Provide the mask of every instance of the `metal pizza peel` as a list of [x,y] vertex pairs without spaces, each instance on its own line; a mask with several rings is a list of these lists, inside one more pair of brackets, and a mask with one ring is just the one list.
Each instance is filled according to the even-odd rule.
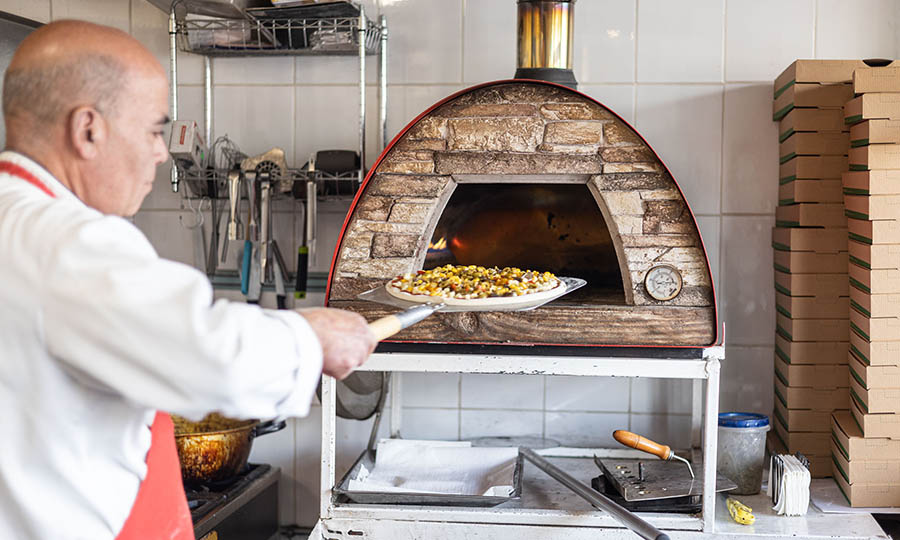
[[587,284],[585,279],[570,277],[558,277],[564,286],[556,294],[534,298],[524,295],[517,297],[503,297],[480,299],[478,303],[449,305],[440,301],[440,297],[434,297],[434,302],[414,302],[391,295],[383,285],[359,294],[357,298],[399,308],[400,312],[387,316],[369,323],[370,328],[379,340],[383,340],[437,312],[510,311],[520,311],[533,310],[577,289]]

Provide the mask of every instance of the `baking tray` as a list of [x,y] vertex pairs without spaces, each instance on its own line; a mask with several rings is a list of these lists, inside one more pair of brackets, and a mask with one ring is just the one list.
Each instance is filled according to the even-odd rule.
[[517,457],[513,472],[513,493],[507,497],[470,495],[401,493],[370,491],[352,491],[347,488],[351,478],[356,477],[360,467],[364,466],[371,470],[375,468],[375,451],[365,450],[333,490],[333,499],[335,503],[380,504],[473,507],[491,507],[513,500],[517,500],[521,497],[523,459],[520,453]]
[[[577,289],[585,285],[587,280],[571,277],[560,277],[558,278],[567,285],[565,289],[550,297],[544,297],[538,300],[529,299],[527,295],[520,296],[523,302],[499,305],[446,305],[436,310],[441,313],[454,312],[495,311],[523,311],[535,309]],[[357,298],[382,304],[389,305],[403,309],[407,309],[422,304],[398,298],[387,292],[385,286],[380,286],[358,295]],[[440,297],[434,297],[434,303],[440,303]]]

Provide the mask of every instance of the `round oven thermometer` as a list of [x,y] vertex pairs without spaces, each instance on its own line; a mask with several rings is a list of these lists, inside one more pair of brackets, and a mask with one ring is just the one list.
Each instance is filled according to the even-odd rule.
[[675,298],[680,292],[683,284],[681,275],[675,267],[668,265],[659,265],[650,269],[647,273],[644,281],[645,287],[649,295],[654,299],[660,301],[666,301]]

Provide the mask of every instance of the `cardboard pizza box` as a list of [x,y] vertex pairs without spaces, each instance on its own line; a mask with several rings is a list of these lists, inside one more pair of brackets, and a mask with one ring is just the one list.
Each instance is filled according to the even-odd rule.
[[785,385],[793,387],[835,388],[848,386],[849,368],[847,363],[826,365],[825,364],[813,365],[789,364],[776,355],[775,362],[775,372]]
[[811,132],[798,132],[781,142],[779,148],[779,162],[783,163],[799,155],[844,155],[848,153],[850,137],[848,132],[821,133]]
[[839,451],[849,460],[896,460],[900,454],[900,440],[881,438],[865,438],[860,427],[848,410],[832,412],[831,433],[833,440],[837,443]]
[[900,293],[900,270],[892,269],[869,269],[853,264],[849,264],[848,269],[850,285],[870,294],[893,294]]
[[853,93],[860,94],[874,92],[900,92],[900,62],[895,61],[888,66],[882,67],[873,67],[859,68],[854,70],[852,81]]
[[838,472],[849,485],[873,483],[889,483],[900,481],[900,459],[894,460],[881,460],[873,461],[852,459],[848,461],[838,447],[836,441],[831,441],[832,447],[832,452]]
[[900,120],[876,119],[864,121],[853,125],[850,130],[850,146],[855,147],[873,144],[900,144]]
[[850,377],[850,392],[851,400],[855,402],[865,414],[887,413],[896,414],[900,413],[900,388],[885,388],[865,389],[854,377]]
[[[831,477],[832,473],[832,458],[830,454],[825,456],[804,455],[809,461],[809,469],[812,478],[820,478]],[[786,454],[790,453],[785,445],[780,439],[775,429],[771,429],[767,434],[766,439],[766,449],[770,454]]]
[[855,171],[880,170],[900,169],[900,145],[896,144],[878,144],[874,145],[859,146],[849,149],[849,171]]
[[885,341],[900,341],[900,318],[894,317],[871,318],[855,309],[850,309],[850,327],[866,340],[874,342]]
[[798,179],[836,179],[841,177],[842,173],[849,170],[848,158],[844,156],[798,156],[784,163],[779,166],[779,182],[783,184]]
[[775,271],[775,291],[791,296],[849,296],[850,291],[848,274],[825,274],[813,273],[803,274]]
[[831,60],[809,59],[799,59],[791,63],[774,81],[774,93],[776,98],[792,86],[798,83],[847,83],[853,81],[853,74],[855,70],[870,67],[861,60]]
[[870,244],[900,244],[900,221],[896,220],[891,220],[873,221],[848,218],[848,235],[850,239],[858,242]]
[[825,411],[831,411],[849,408],[849,394],[846,386],[834,388],[791,387],[784,384],[777,376],[775,382],[775,394],[777,399],[781,400],[785,407],[789,409],[803,409]]
[[843,186],[841,181],[837,180],[796,180],[779,185],[778,205],[786,205],[798,203],[843,203]]
[[826,365],[847,364],[847,355],[850,349],[850,343],[845,341],[792,341],[776,332],[775,337],[775,355],[782,361],[792,365],[817,365],[822,364]]
[[848,342],[850,334],[849,319],[792,319],[776,312],[776,332],[789,341],[804,342]]
[[812,318],[821,319],[840,319],[847,318],[849,307],[849,296],[827,296],[811,297],[789,296],[776,291],[776,310],[788,317],[796,319],[808,319]]
[[854,97],[852,85],[844,83],[829,84],[809,83],[797,83],[789,86],[773,100],[773,120],[778,121],[795,108],[842,108],[846,102]]
[[846,227],[846,218],[843,204],[816,204],[802,203],[804,204],[785,205],[776,207],[776,225],[783,227]]
[[826,424],[825,431],[813,432],[800,432],[788,431],[776,416],[772,423],[775,425],[775,430],[779,438],[792,454],[798,452],[805,454],[819,455],[830,453],[830,444],[831,436]]
[[896,365],[878,366],[866,365],[858,358],[851,353],[848,356],[848,373],[860,384],[865,388],[869,389],[880,388],[900,388],[900,362]]
[[868,414],[863,411],[855,400],[851,400],[851,413],[855,421],[859,426],[866,438],[885,438],[895,440],[900,440],[900,414]]
[[871,119],[900,119],[900,93],[865,93],[847,102],[844,108],[844,122],[848,125]]
[[826,253],[787,251],[774,250],[774,268],[778,271],[790,273],[829,273],[840,274],[847,273],[849,262],[848,252]]
[[888,294],[882,295],[866,293],[854,287],[850,287],[850,306],[854,309],[869,317],[881,318],[888,317],[900,317],[900,294]]
[[867,269],[896,269],[900,268],[900,245],[894,244],[887,244],[873,245],[849,240],[848,245],[850,262]]
[[794,108],[779,121],[779,142],[783,142],[796,133],[801,132],[830,133],[849,132],[849,125],[845,123],[843,110],[837,109],[806,109]]
[[844,206],[846,216],[855,219],[876,221],[879,220],[895,220],[900,218],[900,195],[850,195],[844,194]]
[[900,484],[886,483],[865,483],[849,484],[838,468],[837,462],[832,461],[833,475],[840,490],[852,507],[871,508],[900,506]]
[[823,431],[823,425],[827,429],[830,424],[831,415],[833,411],[817,411],[805,409],[788,409],[780,399],[775,399],[775,404],[774,415],[778,418],[781,423],[787,427],[789,431]]
[[[848,233],[846,228],[830,228],[826,229],[820,228],[808,229],[792,227],[774,227],[772,231],[772,245],[774,249],[785,251],[810,251],[826,253],[832,253],[847,251],[848,241]],[[824,182],[822,181],[810,181],[814,182]]]
[[[900,170],[873,170],[869,171],[850,171],[842,174],[842,184],[844,193],[851,195],[900,195]],[[900,237],[897,242],[900,243]]]
[[865,365],[882,366],[900,365],[900,341],[894,342],[872,342],[867,340],[855,332],[850,331],[849,351]]

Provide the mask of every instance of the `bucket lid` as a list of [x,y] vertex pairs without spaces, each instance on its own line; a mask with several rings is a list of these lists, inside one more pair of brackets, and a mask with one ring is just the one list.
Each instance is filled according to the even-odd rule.
[[726,412],[719,414],[718,425],[724,427],[740,428],[757,427],[765,427],[769,426],[769,420],[768,416],[762,414],[742,412]]

